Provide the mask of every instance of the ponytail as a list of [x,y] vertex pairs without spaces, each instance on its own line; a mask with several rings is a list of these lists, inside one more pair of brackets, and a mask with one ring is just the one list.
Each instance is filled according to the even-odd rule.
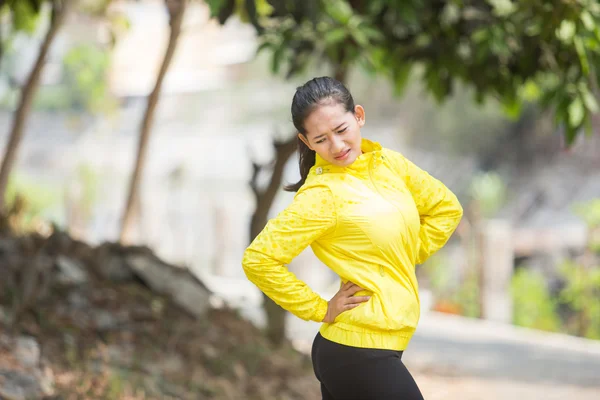
[[316,155],[315,151],[310,149],[299,137],[298,140],[299,167],[301,178],[297,183],[284,186],[284,191],[297,192],[300,188],[305,182],[307,178],[308,174],[310,170],[314,165],[316,160]]

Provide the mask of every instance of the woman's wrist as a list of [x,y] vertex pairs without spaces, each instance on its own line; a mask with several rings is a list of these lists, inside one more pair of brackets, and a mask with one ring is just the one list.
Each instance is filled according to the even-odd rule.
[[315,311],[313,318],[316,322],[324,322],[327,316],[329,307],[328,308],[328,303],[325,299],[321,298],[320,299],[320,300]]

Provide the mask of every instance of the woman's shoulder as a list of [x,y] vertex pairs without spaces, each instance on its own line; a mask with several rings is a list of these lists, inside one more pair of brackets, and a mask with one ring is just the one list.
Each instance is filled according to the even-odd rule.
[[326,195],[331,193],[330,184],[329,180],[325,177],[317,176],[311,174],[307,178],[303,185],[298,189],[297,195],[302,193],[308,195]]
[[392,148],[383,147],[381,150],[381,154],[384,156],[389,158],[398,160],[405,159],[405,157],[403,153],[397,150],[391,149]]

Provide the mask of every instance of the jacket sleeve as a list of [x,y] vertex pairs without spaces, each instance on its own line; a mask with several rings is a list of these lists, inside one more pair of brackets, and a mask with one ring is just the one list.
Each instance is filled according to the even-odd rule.
[[302,319],[320,322],[325,318],[328,303],[287,269],[286,265],[314,241],[335,230],[337,220],[333,197],[329,189],[325,187],[311,187],[296,194],[293,202],[276,217],[270,220],[262,231],[245,251],[242,264],[245,273],[249,280],[277,304]]
[[419,248],[415,264],[422,264],[432,255],[445,245],[457,227],[463,215],[463,209],[456,196],[441,182],[417,166],[399,153],[391,152],[397,167],[413,197],[419,213],[421,225],[419,235]]

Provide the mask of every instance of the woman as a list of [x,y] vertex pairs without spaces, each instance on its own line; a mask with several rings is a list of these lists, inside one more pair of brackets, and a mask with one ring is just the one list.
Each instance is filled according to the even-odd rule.
[[[245,252],[242,264],[248,279],[279,305],[302,319],[323,322],[313,344],[312,357],[315,374],[321,384],[323,399],[358,399],[362,400],[423,399],[419,389],[400,359],[417,326],[420,309],[415,265],[423,262],[446,243],[462,218],[462,209],[455,195],[440,182],[396,152],[362,138],[360,130],[365,125],[365,109],[355,103],[350,93],[340,82],[328,77],[314,78],[296,90],[291,107],[293,122],[298,131],[301,181],[285,189],[297,192],[293,202],[266,226]],[[309,245],[320,260],[341,277],[341,289],[328,303],[284,267]]]

